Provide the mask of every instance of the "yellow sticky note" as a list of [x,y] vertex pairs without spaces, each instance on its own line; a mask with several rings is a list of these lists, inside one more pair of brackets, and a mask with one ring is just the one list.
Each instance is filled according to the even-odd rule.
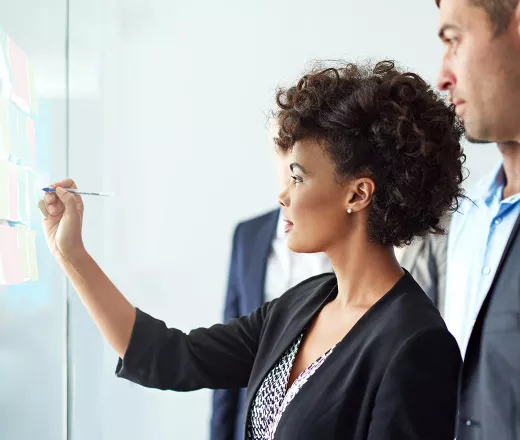
[[0,160],[0,219],[6,220],[9,219],[10,201],[10,178],[9,163],[5,160]]
[[29,231],[26,227],[22,226],[17,226],[16,229],[17,234],[18,252],[20,263],[21,269],[22,267],[23,280],[27,281],[31,279],[31,271],[29,257]]
[[28,233],[28,256],[30,271],[30,279],[33,281],[37,281],[39,278],[39,274],[37,262],[36,243],[36,232],[31,230]]
[[18,209],[19,217],[20,221],[26,222],[30,220],[29,194],[28,179],[28,172],[25,168],[18,167]]

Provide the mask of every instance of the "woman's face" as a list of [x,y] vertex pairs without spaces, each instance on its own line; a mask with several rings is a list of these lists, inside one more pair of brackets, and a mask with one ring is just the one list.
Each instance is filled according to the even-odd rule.
[[282,213],[286,221],[285,226],[288,247],[294,252],[305,253],[324,252],[340,240],[344,241],[349,235],[349,224],[351,224],[347,210],[354,195],[350,184],[339,185],[335,180],[335,166],[325,153],[318,141],[311,139],[305,139],[295,143],[291,152],[287,153],[286,162],[291,171],[291,178],[288,185],[279,197],[279,202],[282,206]]

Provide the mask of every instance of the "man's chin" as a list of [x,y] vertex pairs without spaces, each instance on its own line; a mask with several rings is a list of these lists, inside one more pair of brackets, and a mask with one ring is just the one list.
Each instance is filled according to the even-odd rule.
[[471,143],[476,144],[483,144],[492,143],[496,141],[490,136],[484,135],[483,130],[477,130],[469,123],[465,120],[461,120],[464,126],[466,132],[465,135],[466,139]]

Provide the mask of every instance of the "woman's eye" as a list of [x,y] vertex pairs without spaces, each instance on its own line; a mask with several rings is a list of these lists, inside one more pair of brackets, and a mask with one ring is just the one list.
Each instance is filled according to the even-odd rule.
[[291,178],[294,182],[295,183],[301,183],[302,181],[301,177],[294,175],[292,175]]
[[445,44],[452,47],[456,45],[458,42],[457,38],[455,37],[445,37],[444,40]]

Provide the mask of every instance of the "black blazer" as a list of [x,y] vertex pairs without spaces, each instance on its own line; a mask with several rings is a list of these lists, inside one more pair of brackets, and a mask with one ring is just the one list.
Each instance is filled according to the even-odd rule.
[[495,277],[475,323],[467,348],[461,382],[458,436],[458,440],[520,440],[520,221],[519,217],[497,270]]
[[[437,310],[410,275],[406,273],[391,290],[366,313],[340,343],[324,363],[302,388],[286,410],[278,426],[275,438],[286,440],[453,440],[455,427],[457,391],[461,360],[457,343],[447,329]],[[129,346],[123,360],[119,360],[116,374],[147,387],[185,391],[207,388],[231,388],[248,386],[247,405],[248,412],[261,382],[287,348],[311,321],[317,312],[338,293],[334,274],[324,274],[310,279],[291,289],[278,299],[264,305],[252,314],[206,329],[195,329],[187,335],[176,329],[168,329],[164,323],[138,311]]]
[[[280,210],[276,209],[265,214],[238,224],[234,233],[224,314],[224,322],[241,316],[248,315],[261,306],[265,301],[264,287],[268,259],[276,231]],[[246,402],[246,391],[243,387],[230,389],[216,390],[213,395],[213,408],[210,431],[210,440],[243,440],[243,425]]]

